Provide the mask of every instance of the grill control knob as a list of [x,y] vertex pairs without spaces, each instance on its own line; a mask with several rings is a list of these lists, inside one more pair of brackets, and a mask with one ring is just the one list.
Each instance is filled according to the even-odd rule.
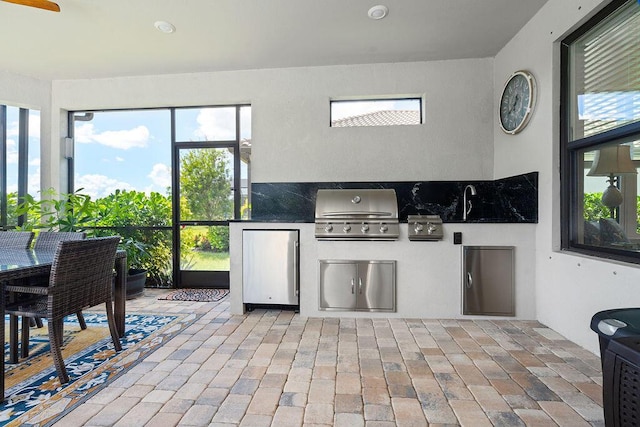
[[327,232],[331,232],[333,230],[333,226],[331,224],[327,224],[324,228],[325,231]]
[[388,226],[386,224],[382,224],[380,227],[380,232],[383,233],[387,232],[388,230]]
[[363,223],[361,227],[361,231],[364,233],[366,233],[369,229],[369,225],[365,223]]
[[417,234],[423,230],[423,225],[420,223],[415,223],[414,229]]
[[351,230],[351,226],[347,224],[345,224],[343,228],[343,231],[346,233],[350,231]]
[[431,223],[428,223],[427,232],[428,234],[432,234],[437,228],[438,227]]

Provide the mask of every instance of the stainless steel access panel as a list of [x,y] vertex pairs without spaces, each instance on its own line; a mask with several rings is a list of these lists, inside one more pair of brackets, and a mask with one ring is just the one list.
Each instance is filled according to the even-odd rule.
[[245,229],[242,236],[243,246],[243,304],[299,305],[299,230],[253,229]]
[[350,311],[383,311],[392,312],[396,311],[395,284],[395,261],[319,260],[320,276],[319,310]]
[[463,265],[462,278],[463,290],[462,313],[467,315],[515,316],[514,287],[514,247],[508,246],[463,246]]

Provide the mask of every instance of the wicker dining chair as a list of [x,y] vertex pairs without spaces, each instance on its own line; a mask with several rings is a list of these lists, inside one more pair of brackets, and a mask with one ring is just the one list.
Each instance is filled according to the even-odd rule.
[[0,249],[26,249],[30,247],[32,241],[34,236],[34,232],[20,231],[4,231],[0,233]]
[[[87,233],[81,232],[40,231],[36,237],[33,246],[35,250],[46,250],[55,251],[58,245],[61,241],[74,240],[84,240]],[[41,318],[37,317],[32,319],[23,318],[22,325],[23,342],[25,335],[28,339],[28,328],[35,325],[39,328],[44,327]],[[30,286],[48,286],[49,280],[49,275],[30,277],[28,282]],[[18,360],[16,344],[14,340],[10,353],[10,359],[11,363],[17,363]],[[10,319],[10,334],[17,335],[18,319],[14,317]],[[83,330],[87,328],[83,314],[80,310],[76,315],[81,329]],[[28,346],[22,346],[20,350],[20,356],[25,359],[29,354]],[[15,286],[10,285],[6,286],[7,291],[16,293]]]
[[[81,232],[68,232],[46,231],[40,231],[35,239],[34,249],[39,250],[56,250],[57,246],[60,241],[73,240],[80,240],[85,239],[87,233]],[[35,286],[46,286],[48,283],[48,276],[43,276],[30,279],[30,285]],[[77,318],[82,330],[86,329],[86,323],[82,312],[77,312]],[[35,319],[38,327],[42,327],[42,323],[40,319]],[[23,357],[27,357],[28,352],[23,354]]]
[[[105,304],[110,333],[116,351],[121,351],[121,345],[116,327],[112,301],[112,284],[116,250],[121,237],[113,236],[72,241],[68,240],[59,243],[53,262],[48,286],[44,287],[25,286],[18,292],[35,294],[38,298],[6,305],[6,313],[11,316],[38,317],[47,318],[51,354],[61,383],[67,383],[69,379],[64,363],[61,348],[63,341],[63,321],[65,316],[75,314],[83,309],[101,304]],[[21,345],[28,347],[28,335],[24,336]],[[18,339],[13,336],[9,339]]]
[[[7,249],[21,249],[25,250],[30,247],[34,236],[34,232],[22,231],[4,231],[0,233],[0,250]],[[6,301],[11,301],[13,297],[9,289],[13,285],[20,285],[25,284],[23,280],[17,281],[19,282],[13,281],[1,284],[6,287],[3,291],[7,293]],[[10,323],[11,333],[17,334],[18,323],[17,319],[13,319]],[[13,348],[11,351],[11,362],[17,362],[17,348]],[[37,319],[32,319],[36,324],[38,323]],[[21,254],[16,254],[16,256],[24,256]]]
[[51,250],[56,250],[59,242],[61,241],[74,240],[80,240],[85,239],[87,233],[81,232],[69,232],[47,231],[40,231],[36,237],[34,244],[34,249]]

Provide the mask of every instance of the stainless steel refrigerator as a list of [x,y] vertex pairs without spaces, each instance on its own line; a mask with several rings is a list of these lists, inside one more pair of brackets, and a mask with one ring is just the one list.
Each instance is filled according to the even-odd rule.
[[253,309],[252,304],[287,305],[299,306],[299,230],[252,229],[243,231],[242,239],[243,243],[243,302],[248,310]]

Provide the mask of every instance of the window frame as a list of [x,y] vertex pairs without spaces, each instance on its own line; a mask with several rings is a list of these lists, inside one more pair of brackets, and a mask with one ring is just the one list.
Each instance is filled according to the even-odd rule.
[[23,226],[27,219],[26,214],[18,216],[16,224],[9,224],[8,211],[9,206],[8,191],[7,165],[8,161],[8,125],[9,115],[7,111],[8,108],[16,109],[18,116],[18,125],[17,146],[18,152],[17,175],[17,199],[18,203],[22,202],[28,193],[29,175],[29,146],[30,142],[29,127],[29,120],[31,111],[40,111],[7,104],[0,104],[0,230],[11,230]]
[[[171,186],[170,191],[172,203],[171,224],[167,226],[128,225],[125,229],[132,230],[140,230],[171,233],[172,246],[172,271],[171,280],[166,283],[155,283],[159,287],[164,287],[168,284],[172,286],[186,286],[201,287],[203,283],[217,283],[223,287],[229,283],[229,271],[221,271],[183,270],[180,261],[180,225],[197,225],[228,226],[230,222],[242,219],[242,204],[243,188],[250,196],[251,188],[250,160],[248,166],[246,187],[242,187],[241,154],[243,135],[241,124],[242,120],[243,109],[252,107],[251,103],[240,103],[236,104],[182,106],[174,107],[128,108],[118,109],[86,110],[68,111],[68,120],[69,138],[73,141],[75,137],[76,121],[92,121],[95,113],[101,113],[151,111],[168,111],[169,129],[169,136],[171,168]],[[175,173],[179,160],[179,150],[187,148],[204,148],[233,149],[233,187],[231,191],[234,201],[234,207],[233,218],[208,221],[189,221],[180,219],[179,178]],[[235,134],[233,138],[225,140],[212,140],[206,139],[191,141],[177,139],[176,112],[182,110],[219,109],[229,108],[234,110]],[[75,144],[73,144],[72,155],[67,158],[68,166],[68,191],[73,192],[77,190],[74,178],[75,164],[78,160],[75,151]],[[103,229],[117,229],[117,227],[97,227]]]
[[[356,127],[375,127],[398,126],[418,126],[424,124],[424,101],[422,96],[415,95],[417,96],[400,96],[378,97],[366,97],[344,98],[331,98],[329,101],[329,128]],[[334,126],[334,121],[342,120],[349,117],[334,120],[333,115],[333,108],[334,104],[365,102],[369,102],[373,103],[378,102],[402,102],[406,101],[418,101],[419,123],[404,124],[400,123],[389,125],[365,125],[343,126]],[[355,117],[369,113],[361,113],[351,117]]]
[[[574,238],[578,235],[578,226],[582,210],[578,207],[583,204],[584,191],[580,190],[578,185],[584,173],[584,166],[581,161],[580,152],[586,149],[597,149],[607,144],[627,142],[640,139],[640,121],[627,124],[590,136],[570,141],[571,113],[571,76],[570,49],[572,44],[620,8],[627,4],[629,0],[614,0],[561,42],[560,51],[560,145],[560,170],[561,184],[560,188],[561,206],[561,249],[596,257],[621,261],[640,265],[640,252],[588,245],[576,242]],[[622,177],[623,195],[632,188],[636,188],[636,184],[629,186],[624,185],[628,178]],[[639,237],[637,233],[630,237],[635,238]]]

